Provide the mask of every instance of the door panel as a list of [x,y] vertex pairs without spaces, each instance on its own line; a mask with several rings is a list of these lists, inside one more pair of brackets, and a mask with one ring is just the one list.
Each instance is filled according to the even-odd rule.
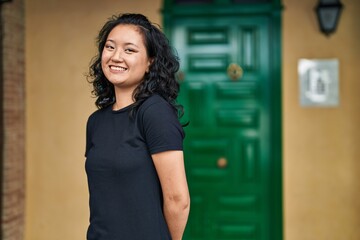
[[[184,77],[181,83],[179,102],[185,106],[185,118],[191,122],[186,128],[185,149],[186,168],[191,196],[191,211],[184,239],[229,240],[269,240],[270,230],[270,200],[269,189],[271,188],[270,157],[269,151],[270,147],[269,80],[269,24],[267,17],[229,17],[215,18],[192,17],[175,19],[172,28],[171,42],[177,50],[181,61],[181,70]],[[228,67],[232,62],[242,67],[243,77],[233,81],[228,74]]]

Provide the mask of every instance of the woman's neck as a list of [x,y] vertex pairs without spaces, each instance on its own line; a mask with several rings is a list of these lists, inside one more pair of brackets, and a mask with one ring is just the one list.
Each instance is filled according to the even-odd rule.
[[133,91],[128,91],[121,89],[122,90],[115,88],[115,97],[116,99],[114,104],[113,105],[113,110],[119,110],[130,105],[134,103],[133,95]]

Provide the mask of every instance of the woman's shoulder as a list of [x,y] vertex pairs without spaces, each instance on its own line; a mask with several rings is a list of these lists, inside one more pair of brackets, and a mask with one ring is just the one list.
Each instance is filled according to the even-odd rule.
[[157,94],[153,94],[144,101],[141,105],[140,109],[144,110],[143,111],[149,108],[154,108],[152,107],[161,108],[172,108],[171,104],[168,102],[161,96]]
[[146,105],[150,105],[156,103],[168,104],[168,103],[163,97],[158,94],[154,94],[152,95],[145,100],[143,104]]
[[177,117],[176,109],[165,99],[161,96],[157,94],[154,94],[146,99],[141,105],[139,108],[139,115],[154,118],[160,118],[166,116],[173,115]]
[[88,118],[88,121],[95,121],[95,120],[108,112],[111,107],[109,106],[107,107],[101,108],[96,110],[92,113],[90,115]]

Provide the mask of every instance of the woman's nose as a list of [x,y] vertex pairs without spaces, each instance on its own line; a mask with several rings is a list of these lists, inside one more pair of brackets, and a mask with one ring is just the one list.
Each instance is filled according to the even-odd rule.
[[121,50],[116,50],[118,51],[115,51],[111,58],[113,61],[119,62],[123,61],[123,59],[122,54],[123,54]]

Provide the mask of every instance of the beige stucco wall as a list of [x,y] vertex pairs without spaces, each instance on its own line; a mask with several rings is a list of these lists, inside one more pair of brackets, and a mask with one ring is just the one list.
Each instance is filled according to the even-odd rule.
[[[313,10],[316,0],[284,0],[283,25],[283,107],[284,157],[284,231],[286,240],[351,240],[360,239],[360,233],[357,229],[360,224],[360,164],[358,160],[360,156],[360,127],[357,123],[360,118],[360,82],[357,78],[360,74],[359,62],[360,52],[358,41],[360,37],[360,29],[356,24],[357,15],[360,11],[360,1],[343,0],[345,7],[337,33],[329,38],[319,33]],[[88,116],[95,108],[89,93],[91,89],[84,76],[88,68],[88,64],[95,51],[94,39],[99,29],[107,17],[118,12],[142,12],[155,22],[161,23],[160,9],[162,1],[135,0],[131,1],[121,0],[26,0],[26,128],[27,173],[26,188],[26,240],[44,240],[83,239],[88,222],[88,196],[84,166],[85,123]],[[341,105],[336,108],[303,108],[299,106],[298,95],[297,62],[299,58],[335,58],[340,60],[340,89]]]
[[[348,0],[342,0],[345,6],[339,24],[337,33],[329,37],[320,34],[313,9],[317,1],[309,0],[300,1],[296,0],[284,0],[285,9],[283,16],[283,83],[284,179],[284,191],[285,235],[287,240],[344,240],[353,240],[360,239],[360,147],[360,128],[359,124],[360,114],[360,43],[360,30],[358,18],[360,10],[360,1]],[[299,106],[299,102],[297,70],[297,62],[299,58],[338,58],[340,65],[340,106],[335,108],[303,108]]]
[[142,12],[155,22],[161,23],[159,11],[161,5],[160,0],[150,1],[100,0],[26,0],[26,74],[27,116],[26,147],[27,154],[26,207],[26,240],[74,240],[85,239],[86,228],[88,223],[88,196],[84,166],[85,125],[88,115],[96,109],[90,94],[91,88],[87,83],[84,75],[88,69],[89,62],[95,53],[95,38],[100,28],[107,18],[113,14],[124,12]]

